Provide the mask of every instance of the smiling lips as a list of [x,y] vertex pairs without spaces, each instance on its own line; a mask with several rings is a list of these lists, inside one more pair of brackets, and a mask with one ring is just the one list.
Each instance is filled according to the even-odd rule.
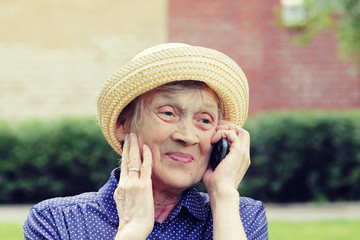
[[189,154],[178,152],[170,152],[166,154],[167,156],[173,160],[178,162],[181,163],[186,164],[191,162],[195,159],[194,158],[191,154]]

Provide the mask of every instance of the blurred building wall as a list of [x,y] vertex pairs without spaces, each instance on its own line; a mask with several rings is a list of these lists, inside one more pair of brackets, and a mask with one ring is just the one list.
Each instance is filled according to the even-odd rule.
[[101,85],[111,74],[140,51],[153,45],[166,42],[167,38],[167,0],[152,0],[150,5],[148,0],[112,0],[96,1],[78,0],[74,1],[52,0],[5,0],[0,2],[0,118],[34,118],[53,117],[65,115],[96,115],[96,96]]
[[275,11],[280,5],[280,0],[224,0],[220,1],[212,0],[184,0],[180,1],[174,0],[169,0],[169,41],[183,42],[211,47],[224,52],[233,58],[243,69],[248,78],[250,86],[250,112],[254,113],[268,110],[291,109],[322,109],[339,110],[360,107],[360,72],[356,72],[354,68],[350,63],[340,59],[337,50],[336,38],[333,33],[329,32],[316,36],[308,46],[296,46],[291,42],[297,31],[278,27]]
[[291,109],[347,109],[360,107],[360,73],[355,71],[349,63],[338,58],[335,35],[330,32],[316,36],[310,44],[302,47],[291,44],[292,37],[297,34],[294,30],[277,27],[274,8],[279,6],[280,0],[221,0],[178,0],[135,0],[131,1],[121,0],[88,1],[84,0],[71,1],[53,0],[5,0],[0,2],[0,118],[11,118],[54,117],[66,115],[96,115],[96,96],[101,85],[111,74],[140,51],[152,45],[167,42],[180,42],[211,47],[224,52],[236,60],[247,75],[250,85],[250,114],[268,110]]

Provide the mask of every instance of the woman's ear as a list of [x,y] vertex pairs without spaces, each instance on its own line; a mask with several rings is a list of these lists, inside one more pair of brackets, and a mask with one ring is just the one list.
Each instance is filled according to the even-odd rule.
[[125,140],[125,137],[128,132],[128,131],[125,130],[125,125],[123,124],[118,124],[116,125],[116,129],[115,133],[118,140],[122,142]]

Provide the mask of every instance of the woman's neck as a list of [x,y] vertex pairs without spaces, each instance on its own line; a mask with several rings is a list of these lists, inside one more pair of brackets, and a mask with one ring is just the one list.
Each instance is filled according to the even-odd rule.
[[172,210],[177,204],[180,200],[182,196],[182,191],[176,192],[172,192],[165,190],[160,190],[153,186],[153,190],[155,217],[157,221],[161,223],[162,222],[167,218]]

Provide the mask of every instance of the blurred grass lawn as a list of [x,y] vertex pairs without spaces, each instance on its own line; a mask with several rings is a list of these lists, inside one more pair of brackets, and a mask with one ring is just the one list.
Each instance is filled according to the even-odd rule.
[[[286,240],[290,239],[295,240],[310,240],[314,239],[319,240],[338,240],[342,239],[351,240],[358,240],[360,235],[360,220],[327,220],[323,221],[311,221],[297,222],[275,221],[269,221],[269,238],[276,240]],[[22,223],[0,223],[0,239],[3,240],[23,239],[22,227]]]
[[22,227],[23,223],[18,223],[12,222],[8,223],[4,222],[0,222],[0,239],[3,240],[14,240],[23,239]]
[[334,220],[312,221],[293,222],[285,221],[270,221],[268,226],[269,232],[269,238],[276,240],[283,240],[287,239],[296,240],[312,239],[323,240],[338,240],[342,239],[351,240],[359,240],[360,232],[360,219],[355,220]]

